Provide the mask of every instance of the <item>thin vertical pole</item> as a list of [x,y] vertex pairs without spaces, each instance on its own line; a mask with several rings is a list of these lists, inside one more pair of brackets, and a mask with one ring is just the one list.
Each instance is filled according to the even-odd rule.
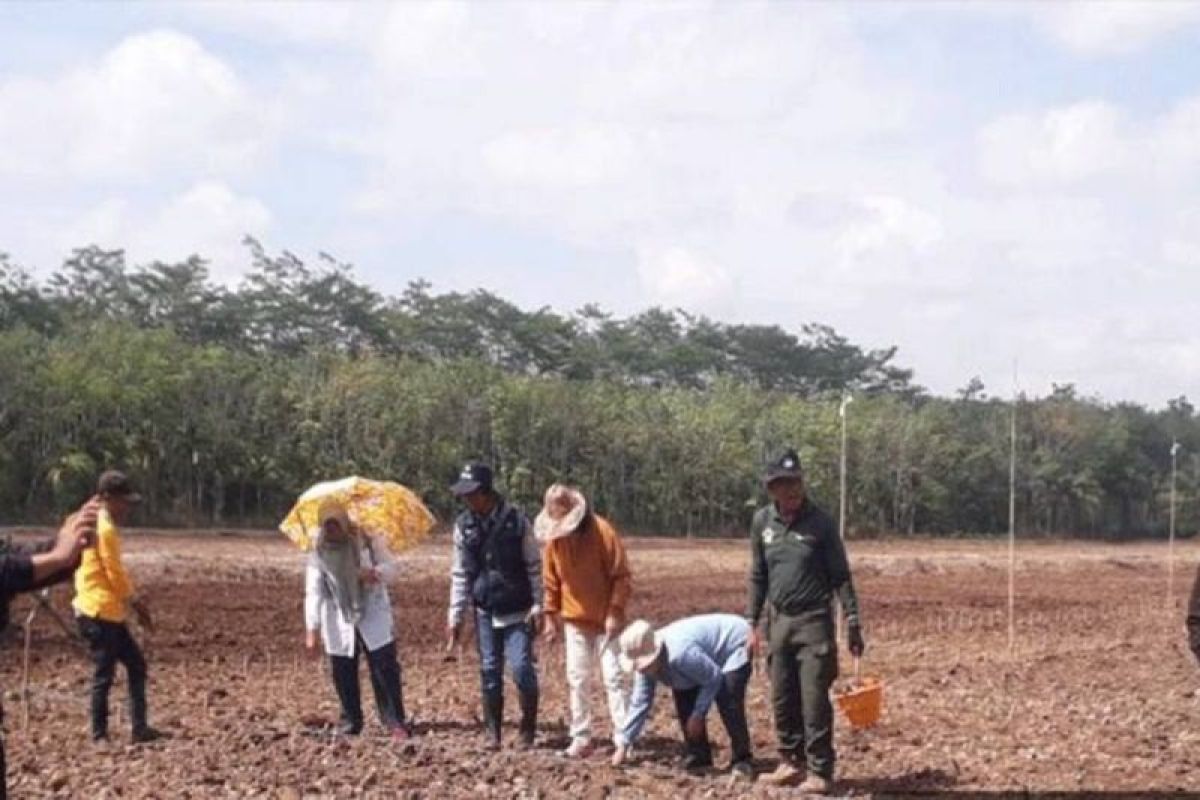
[[840,481],[839,514],[839,535],[844,539],[846,535],[847,509],[848,504],[847,495],[847,407],[853,398],[849,395],[844,395],[839,408],[839,414],[841,421]]
[[1015,515],[1016,485],[1016,427],[1018,398],[1017,391],[1017,368],[1014,362],[1014,381],[1013,396],[1010,414],[1010,482],[1009,505],[1009,569],[1008,592],[1008,648],[1011,653],[1015,644],[1015,581],[1016,559],[1016,519]]
[[[844,542],[846,535],[847,509],[848,504],[847,499],[847,407],[853,398],[848,394],[843,394],[839,409],[839,415],[841,423],[840,470],[839,507],[839,535]],[[847,641],[846,611],[843,607],[839,622],[838,638],[842,641]]]
[[22,709],[22,731],[28,731],[30,724],[30,689],[29,685],[30,657],[32,634],[32,626],[38,611],[39,605],[33,604],[25,621],[24,630],[24,642],[22,664],[22,687],[21,691]]
[[1167,602],[1169,614],[1174,612],[1174,570],[1175,566],[1174,551],[1176,524],[1176,497],[1177,475],[1177,457],[1180,447],[1178,440],[1173,440],[1171,451],[1171,475],[1169,525],[1168,558]]

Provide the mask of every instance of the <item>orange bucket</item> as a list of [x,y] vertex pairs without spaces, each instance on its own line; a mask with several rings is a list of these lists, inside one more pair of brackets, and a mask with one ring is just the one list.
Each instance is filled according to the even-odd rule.
[[852,728],[858,730],[868,728],[876,724],[881,717],[883,698],[883,681],[875,677],[858,678],[858,662],[856,658],[855,665],[855,678],[849,687],[835,694],[835,702]]

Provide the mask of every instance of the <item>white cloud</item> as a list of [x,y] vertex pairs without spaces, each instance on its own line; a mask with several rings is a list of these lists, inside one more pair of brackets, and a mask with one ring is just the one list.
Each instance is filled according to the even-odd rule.
[[1045,0],[1038,2],[1023,0],[969,0],[952,3],[912,3],[866,4],[874,20],[912,16],[933,12],[950,14],[984,25],[997,21],[1015,21],[1025,24],[1038,35],[1074,56],[1096,60],[1121,57],[1134,57],[1175,36],[1179,36],[1200,27],[1200,6],[1192,0]]
[[644,285],[651,294],[653,302],[671,306],[688,307],[707,306],[720,301],[734,288],[734,279],[726,268],[680,246],[671,246],[663,248],[644,248],[638,255],[638,272]]
[[1162,245],[1162,258],[1173,267],[1200,270],[1200,205],[1178,209],[1170,218]]
[[161,30],[129,36],[93,64],[50,78],[15,76],[0,79],[0,174],[36,179],[160,179],[163,172],[198,170],[207,172],[245,168],[259,155],[272,126],[271,113],[257,100],[229,66],[203,48],[195,39],[175,31]]
[[1158,117],[1140,120],[1111,103],[1094,99],[1034,113],[1007,114],[985,125],[978,135],[981,174],[996,184],[1016,187],[1045,184],[1073,185],[1096,179],[1120,179],[1126,182],[1172,184],[1190,181],[1200,169],[1200,96],[1183,99]]
[[272,0],[268,2],[246,2],[242,0],[202,0],[198,2],[176,3],[174,10],[182,13],[186,19],[195,24],[261,41],[320,46],[350,43],[372,26],[371,15],[362,13],[369,8],[368,2],[350,3],[346,2],[324,3],[307,0]]
[[[711,279],[713,265],[726,265],[715,274],[776,272],[795,263],[796,224],[788,216],[797,196],[819,184],[840,194],[902,197],[907,191],[900,169],[847,155],[873,137],[900,134],[911,126],[914,97],[903,85],[873,70],[848,16],[836,7],[755,3],[726,5],[474,4],[397,5],[371,40],[378,91],[352,152],[370,165],[371,175],[358,196],[358,210],[384,217],[453,211],[504,221],[583,248],[636,252],[643,290],[650,297],[674,297],[686,292],[707,311],[728,303],[726,278]],[[859,185],[849,186],[832,165],[849,163]],[[766,239],[775,252],[761,252],[763,231],[784,239]]]
[[[1146,353],[1150,361],[1156,365],[1163,375],[1170,376],[1175,380],[1174,386],[1200,384],[1200,337],[1193,334],[1189,337],[1166,342]],[[1191,398],[1195,400],[1196,395],[1192,393]]]
[[272,215],[264,204],[256,198],[238,195],[222,183],[206,181],[197,184],[173,199],[154,215],[145,230],[134,234],[132,239],[133,247],[150,257],[161,259],[179,259],[194,253],[202,254],[210,260],[213,273],[218,279],[230,281],[239,276],[246,263],[246,253],[240,242],[246,234],[262,239],[266,234],[272,221]]
[[[1082,4],[953,5],[954,25],[919,25],[930,7],[792,3],[214,3],[139,8],[136,19],[170,27],[113,42],[106,54],[56,75],[0,75],[0,184],[13,199],[0,214],[1,244],[22,258],[91,241],[128,248],[135,260],[212,254],[225,278],[246,262],[238,243],[243,233],[264,233],[291,248],[329,247],[396,287],[419,272],[426,256],[454,274],[455,289],[488,284],[533,304],[555,301],[532,276],[553,273],[627,312],[652,303],[683,306],[739,322],[827,322],[868,346],[900,345],[900,360],[938,391],[954,389],[975,373],[1005,386],[1016,354],[1028,381],[1077,380],[1083,389],[1155,401],[1182,391],[1159,356],[1162,341],[1191,343],[1188,302],[1200,292],[1200,193],[1200,96],[1185,75],[1148,82],[1142,103],[1127,106],[1087,70],[1123,67],[1073,58],[1124,55],[1140,76],[1160,68],[1149,48],[1194,24],[1199,6]],[[1021,81],[982,95],[973,69],[1004,52],[1046,58],[1028,39],[1041,34],[1068,51],[1022,69],[1046,77],[1037,92]],[[1007,36],[956,75],[922,83],[931,65],[960,63],[960,24],[985,37],[999,18]],[[579,276],[575,254],[602,276]]]
[[1149,139],[1145,144],[1150,148],[1146,153],[1161,171],[1154,177],[1188,181],[1193,180],[1200,167],[1200,94],[1182,100],[1151,124]]
[[243,272],[247,260],[241,241],[246,234],[262,238],[270,230],[272,215],[264,203],[253,197],[239,195],[221,182],[201,181],[156,207],[138,207],[126,199],[110,198],[86,211],[75,221],[56,231],[57,250],[64,254],[74,247],[89,244],[125,249],[130,264],[142,264],[157,260],[169,262],[181,260],[197,253],[208,260],[213,278],[231,283]]
[[1129,133],[1118,109],[1103,101],[1085,101],[1037,115],[1015,114],[1000,118],[987,125],[980,134],[982,169],[985,176],[996,183],[1021,185],[1042,180],[1071,182],[1117,171],[1130,165],[1131,158]]
[[573,129],[543,129],[512,131],[482,146],[482,159],[485,166],[499,182],[555,189],[584,189],[603,183],[615,183],[629,178],[628,167],[634,156],[636,146],[624,129],[608,130],[580,126]]
[[1125,55],[1139,51],[1168,36],[1200,24],[1200,4],[1175,0],[1126,0],[1122,2],[1107,0],[1075,1],[1069,2],[1021,3],[1022,10],[1030,15],[1036,28],[1073,52],[1087,56]]
[[920,255],[943,239],[942,223],[932,214],[907,202],[903,198],[891,196],[863,197],[862,204],[865,214],[862,219],[846,226],[838,236],[837,243],[844,263],[851,265],[878,254],[893,255],[897,249]]
[[482,62],[476,55],[486,47],[487,30],[468,26],[473,9],[466,3],[435,0],[435,2],[395,4],[376,30],[369,35],[368,41],[372,54],[385,74],[402,83],[416,75],[447,77],[469,75],[484,77]]

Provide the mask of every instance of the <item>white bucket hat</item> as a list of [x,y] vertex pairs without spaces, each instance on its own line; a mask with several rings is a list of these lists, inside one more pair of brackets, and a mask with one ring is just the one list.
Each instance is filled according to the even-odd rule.
[[[546,491],[543,508],[536,518],[534,524],[535,537],[542,543],[547,543],[575,532],[581,525],[588,511],[586,498],[579,490],[563,484],[554,484]],[[568,503],[570,510],[557,520],[551,516],[550,509],[555,506]]]
[[640,671],[651,665],[661,652],[663,645],[661,638],[657,635],[650,624],[644,620],[636,620],[628,625],[621,634],[618,641],[619,653],[618,660],[622,669],[627,672]]

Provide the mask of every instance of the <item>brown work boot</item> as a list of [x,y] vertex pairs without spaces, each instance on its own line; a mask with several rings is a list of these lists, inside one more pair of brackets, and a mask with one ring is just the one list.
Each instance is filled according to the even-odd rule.
[[833,790],[833,783],[831,779],[814,774],[809,776],[798,788],[801,793],[811,795],[827,795]]
[[785,759],[781,761],[776,770],[764,776],[762,780],[771,785],[783,787],[798,786],[805,778],[804,768]]

